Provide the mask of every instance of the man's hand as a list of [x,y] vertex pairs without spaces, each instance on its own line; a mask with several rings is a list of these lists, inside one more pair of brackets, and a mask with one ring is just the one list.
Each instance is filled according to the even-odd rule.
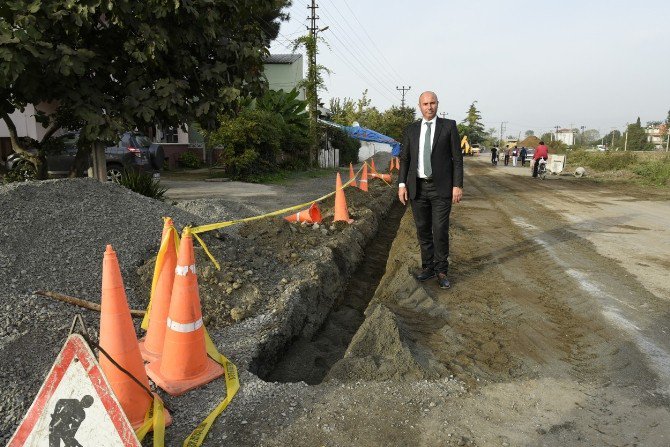
[[405,205],[408,199],[408,195],[407,188],[405,187],[399,187],[398,191],[398,195],[400,202],[404,205]]
[[455,203],[460,203],[461,199],[462,199],[463,189],[459,187],[453,187],[452,192],[452,203],[457,204]]

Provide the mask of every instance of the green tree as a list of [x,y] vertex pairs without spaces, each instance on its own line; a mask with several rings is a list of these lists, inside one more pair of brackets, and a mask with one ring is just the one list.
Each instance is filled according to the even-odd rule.
[[380,124],[377,131],[394,139],[400,142],[406,127],[415,120],[415,112],[414,108],[392,106],[392,107],[383,112],[380,117]]
[[644,128],[643,128],[639,117],[638,116],[636,122],[627,126],[626,135],[624,138],[624,142],[623,146],[630,151],[642,151],[653,150],[654,146],[651,143],[647,142],[647,136]]
[[59,128],[80,129],[81,157],[94,141],[113,138],[122,130],[156,124],[175,126],[197,121],[205,128],[214,128],[219,110],[232,107],[240,96],[261,94],[267,86],[262,73],[264,55],[271,40],[277,35],[278,25],[275,20],[285,18],[281,11],[290,0],[255,1],[251,0],[191,0],[187,2],[160,0],[145,2],[122,0],[111,2],[92,0],[83,5],[57,0],[14,0],[0,5],[0,116],[8,126],[13,150],[25,153],[26,145],[19,140],[9,113],[16,109],[22,110],[29,104],[50,104],[55,110],[50,114],[39,113],[37,118],[47,129],[43,138],[34,144],[41,151],[37,157],[26,155],[37,167],[41,177],[46,173],[44,151]]
[[476,107],[477,101],[473,101],[468,110],[465,118],[462,122],[465,126],[461,135],[467,135],[470,143],[481,143],[485,138],[485,134],[484,127],[481,121],[482,115]]
[[532,130],[528,130],[525,132],[525,136],[527,137],[534,136],[534,131]]
[[590,145],[596,143],[600,138],[600,134],[598,130],[596,129],[586,129],[582,134],[583,145]]

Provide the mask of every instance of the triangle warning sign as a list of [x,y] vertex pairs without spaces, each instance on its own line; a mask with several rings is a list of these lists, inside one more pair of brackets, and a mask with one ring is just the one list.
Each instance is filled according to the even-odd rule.
[[22,446],[41,447],[78,445],[87,446],[107,446],[142,447],[103,373],[92,351],[81,335],[73,334],[67,340],[30,408],[7,446],[16,447]]

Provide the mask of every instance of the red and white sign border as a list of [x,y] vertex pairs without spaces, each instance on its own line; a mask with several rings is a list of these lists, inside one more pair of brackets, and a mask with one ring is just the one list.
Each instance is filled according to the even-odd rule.
[[79,361],[90,379],[99,399],[109,416],[124,446],[133,447],[141,446],[121,406],[116,398],[93,353],[83,337],[78,334],[72,334],[68,338],[31,406],[8,445],[8,447],[22,447],[46,410],[46,405],[58,387],[66,372],[73,362]]

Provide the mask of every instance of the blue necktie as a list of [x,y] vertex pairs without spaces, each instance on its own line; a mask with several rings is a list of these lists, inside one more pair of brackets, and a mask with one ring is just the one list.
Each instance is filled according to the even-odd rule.
[[431,143],[431,122],[425,122],[427,128],[425,134],[425,138],[423,152],[423,163],[424,173],[426,177],[430,177],[432,173],[431,158],[431,150],[432,152]]

